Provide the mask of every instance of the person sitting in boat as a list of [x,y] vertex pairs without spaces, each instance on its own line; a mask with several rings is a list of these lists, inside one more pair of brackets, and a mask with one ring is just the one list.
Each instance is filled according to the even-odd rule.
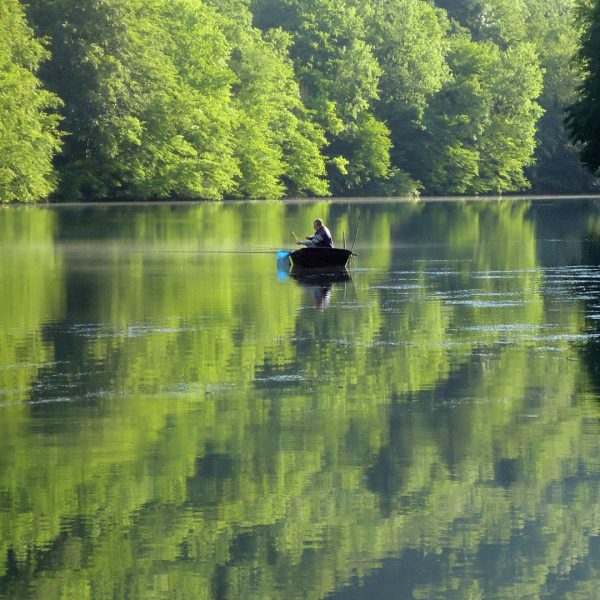
[[326,226],[325,227],[321,219],[316,219],[313,224],[315,231],[315,236],[307,236],[306,241],[298,241],[297,244],[309,247],[332,248],[334,247],[333,240],[330,232]]

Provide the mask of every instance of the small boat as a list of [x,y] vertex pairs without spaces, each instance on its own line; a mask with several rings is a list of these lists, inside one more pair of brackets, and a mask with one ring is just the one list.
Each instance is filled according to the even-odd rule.
[[306,247],[294,251],[289,254],[290,259],[295,267],[306,268],[314,268],[345,267],[350,257],[353,253],[349,250],[341,248],[330,248]]

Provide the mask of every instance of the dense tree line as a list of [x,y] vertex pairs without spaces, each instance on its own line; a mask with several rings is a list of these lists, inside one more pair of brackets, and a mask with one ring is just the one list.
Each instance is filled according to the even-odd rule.
[[533,188],[543,191],[581,191],[594,183],[583,171],[563,129],[563,108],[572,101],[579,78],[570,61],[577,47],[577,32],[571,17],[575,0],[350,0],[342,3],[331,0],[47,0],[7,0],[0,9],[0,75],[3,92],[0,96],[0,198],[5,201],[42,199],[54,191],[62,199],[198,197],[203,199],[280,197],[286,195],[449,193],[498,193]]

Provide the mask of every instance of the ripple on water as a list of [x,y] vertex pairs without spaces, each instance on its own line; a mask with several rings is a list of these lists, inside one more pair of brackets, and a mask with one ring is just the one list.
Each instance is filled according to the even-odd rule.
[[385,290],[410,290],[419,289],[423,287],[418,284],[382,284],[370,286],[370,289]]
[[263,376],[259,376],[255,377],[254,381],[258,383],[267,383],[274,382],[272,383],[291,382],[301,382],[306,380],[305,376],[301,374],[273,374],[275,375]]
[[464,327],[464,330],[469,331],[494,332],[501,332],[508,331],[512,332],[525,331],[533,331],[545,329],[546,325],[539,325],[522,323],[518,324],[513,324],[501,323],[499,324],[475,325]]
[[508,308],[520,306],[527,304],[525,301],[500,301],[502,300],[495,301],[487,300],[489,301],[481,300],[464,300],[447,300],[446,303],[450,305],[458,305],[471,306],[477,308]]
[[207,329],[206,325],[198,326],[180,326],[176,327],[150,323],[139,323],[122,328],[109,326],[97,323],[78,323],[69,325],[51,326],[49,329],[54,332],[63,333],[79,337],[95,339],[133,338],[142,337],[153,334],[168,334],[177,333],[194,332]]

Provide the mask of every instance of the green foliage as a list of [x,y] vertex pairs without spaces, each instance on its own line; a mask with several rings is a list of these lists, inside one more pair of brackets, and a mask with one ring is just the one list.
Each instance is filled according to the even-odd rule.
[[84,4],[71,0],[57,0],[51,4],[35,1],[31,3],[31,13],[38,30],[51,38],[52,61],[44,71],[45,81],[65,102],[64,128],[68,134],[62,159],[60,193],[68,198],[147,197],[165,197],[172,194],[217,199],[232,188],[237,166],[233,157],[233,137],[236,114],[231,104],[230,87],[233,76],[228,66],[229,45],[219,27],[219,17],[208,7],[193,0],[139,2],[135,0],[94,0]]
[[423,124],[423,113],[433,97],[442,87],[450,75],[445,57],[447,44],[446,33],[448,24],[443,15],[429,3],[418,0],[395,0],[388,2],[378,0],[370,3],[373,9],[368,18],[368,41],[374,47],[377,58],[382,67],[380,99],[376,107],[377,116],[388,124],[391,131],[392,149],[392,164],[398,173],[405,173],[417,181],[421,181],[413,160],[418,151]]
[[221,3],[220,10],[237,17],[230,22],[227,29],[228,38],[232,40],[233,48],[230,65],[236,76],[234,102],[240,113],[240,125],[236,132],[235,152],[241,171],[235,195],[247,198],[278,198],[285,194],[309,193],[324,196],[329,194],[325,174],[325,164],[319,149],[326,143],[323,132],[312,120],[300,98],[300,92],[294,77],[293,67],[287,53],[291,42],[289,36],[281,30],[272,30],[268,36],[262,36],[260,31],[250,25],[251,15],[246,6]]
[[291,52],[307,104],[314,109],[328,136],[329,171],[334,193],[405,193],[422,187],[429,193],[477,193],[514,191],[528,186],[523,170],[533,162],[536,126],[542,113],[535,100],[541,94],[541,73],[534,46],[525,44],[526,4],[470,7],[465,13],[481,25],[481,32],[473,29],[473,40],[449,21],[445,12],[422,0],[359,0],[341,5],[324,0],[306,3],[293,0],[261,0],[253,3],[258,23],[264,27],[281,24],[295,36]]
[[[4,94],[0,99],[1,156],[0,177],[4,200],[45,198],[59,180],[58,199],[189,198],[276,198],[293,195],[363,194],[466,193],[508,192],[533,187],[543,191],[590,190],[595,181],[581,170],[562,123],[562,109],[573,101],[580,75],[570,62],[579,35],[571,19],[575,0],[353,0],[341,3],[330,0],[149,0],[30,0],[27,15],[36,35],[47,40],[47,54],[32,36],[24,20],[19,0],[9,0],[2,12],[3,41],[0,50]],[[51,162],[57,151],[58,98],[62,100],[63,151]],[[570,123],[575,124],[583,113],[575,102]],[[579,144],[586,138],[572,131]]]
[[368,40],[372,45],[382,69],[380,100],[384,117],[394,124],[406,118],[418,121],[433,95],[441,89],[443,84],[449,78],[449,70],[445,58],[447,43],[446,35],[448,28],[448,23],[444,16],[429,3],[421,0],[373,0],[373,10],[368,21]]
[[[574,9],[577,0],[500,0],[436,0],[436,4],[446,9],[449,15],[469,30],[475,41],[491,41],[504,50],[517,46],[526,41],[534,45],[543,77],[542,92],[538,100],[543,112],[538,124],[536,135],[537,144],[533,162],[525,160],[525,173],[535,191],[549,193],[590,191],[594,186],[594,179],[581,168],[576,150],[569,140],[563,121],[565,107],[572,103],[579,79],[579,75],[573,61],[577,43],[577,30],[574,24]],[[523,177],[519,176],[519,189],[524,188]]]
[[[468,28],[476,41],[492,41],[504,48],[508,47],[514,43],[525,41],[527,34],[527,27],[530,16],[529,8],[530,0],[436,0],[437,5],[447,10],[449,15],[454,18],[463,26]],[[555,4],[556,0],[550,0],[547,4]]]
[[539,123],[537,136],[539,141],[535,156],[535,162],[526,171],[535,191],[559,193],[563,192],[583,192],[595,189],[595,181],[592,175],[586,171],[580,161],[577,149],[570,141],[564,121],[566,107],[573,102],[582,76],[574,60],[578,44],[578,32],[574,22],[574,14],[577,4],[575,0],[556,0],[549,2],[542,0],[526,0],[530,16],[527,22],[527,36],[536,46],[544,76],[543,91],[539,101],[544,113]]
[[533,162],[536,126],[542,112],[536,101],[542,91],[542,76],[533,45],[518,41],[504,48],[493,41],[474,41],[462,30],[457,30],[450,39],[446,56],[451,76],[442,80],[440,88],[427,104],[406,158],[409,172],[423,182],[426,190],[438,194],[449,193],[482,193],[515,191],[529,186],[523,170]]
[[594,174],[600,167],[600,104],[598,100],[600,89],[600,56],[599,52],[600,44],[600,2],[594,1],[581,3],[579,14],[581,30],[581,45],[578,56],[580,69],[583,75],[583,80],[579,89],[579,95],[568,108],[567,115],[567,123],[572,140],[581,146],[581,160]]
[[377,121],[373,113],[373,103],[379,96],[378,86],[381,68],[373,53],[373,48],[367,43],[364,18],[355,3],[341,3],[328,0],[313,0],[309,2],[297,0],[266,1],[255,2],[253,7],[259,24],[265,27],[282,26],[292,34],[293,43],[290,50],[306,103],[326,133],[328,143],[327,154],[330,180],[334,194],[366,193],[372,186],[388,180],[391,173],[389,166],[389,132],[384,123]]
[[59,165],[61,177],[60,197],[72,199],[192,197],[217,200],[226,196],[279,197],[292,191],[327,195],[324,161],[319,151],[325,140],[301,102],[287,54],[288,42],[280,35],[265,39],[251,24],[250,14],[244,5],[210,4],[201,0],[151,0],[93,0],[85,5],[73,0],[56,0],[50,4],[33,0],[29,13],[38,30],[51,39],[52,61],[43,72],[46,85],[65,100],[64,129],[68,134]]
[[45,198],[53,191],[55,184],[52,167],[52,159],[60,146],[57,130],[58,120],[55,112],[60,103],[56,96],[42,89],[37,74],[41,62],[49,57],[26,23],[22,8],[18,0],[4,0],[0,7],[0,203],[14,201],[30,202]]
[[523,171],[525,167],[532,163],[536,142],[535,138],[536,124],[543,111],[536,100],[542,90],[542,75],[535,59],[535,51],[533,46],[524,43],[512,47],[499,55],[494,65],[496,73],[490,77],[488,86],[493,90],[491,110],[485,136],[481,143],[481,154],[482,158],[478,186],[481,191],[513,191],[526,188],[528,184]]
[[529,0],[531,15],[529,22],[530,38],[535,41],[544,73],[544,84],[540,102],[545,112],[540,121],[538,134],[539,144],[536,151],[535,162],[528,171],[534,190],[544,192],[572,192],[594,190],[595,180],[580,162],[577,149],[570,141],[564,122],[566,107],[574,101],[581,76],[574,59],[578,45],[577,29],[573,25],[573,14],[574,0],[564,0],[550,3],[546,2]]
[[348,194],[359,190],[364,193],[376,195],[381,192],[386,196],[385,187],[391,176],[390,161],[390,150],[392,145],[389,130],[384,123],[367,113],[341,137],[336,146],[340,154],[336,159],[344,158],[344,163],[332,164],[331,175],[333,184],[338,193]]

